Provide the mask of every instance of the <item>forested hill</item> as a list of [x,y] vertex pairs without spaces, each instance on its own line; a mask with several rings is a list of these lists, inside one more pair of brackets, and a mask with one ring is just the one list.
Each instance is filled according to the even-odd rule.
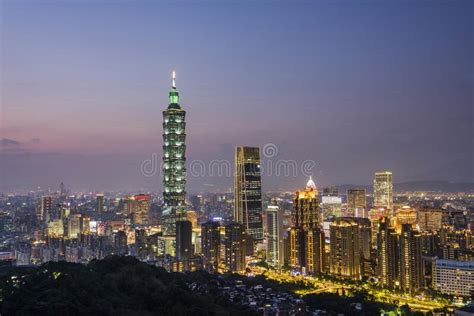
[[187,285],[197,280],[210,280],[214,277],[202,271],[187,274],[179,273],[169,273],[165,270],[139,261],[132,257],[121,257],[114,256],[101,260],[95,260],[86,265],[63,262],[50,262],[38,267],[13,267],[0,269],[0,315],[175,315],[253,315],[252,311],[245,307],[232,303],[220,295],[213,295],[212,290],[208,293],[199,293],[191,291]]

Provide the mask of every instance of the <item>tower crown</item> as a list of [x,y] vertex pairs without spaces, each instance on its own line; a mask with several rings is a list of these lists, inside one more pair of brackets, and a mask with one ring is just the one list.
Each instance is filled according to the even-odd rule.
[[176,89],[176,73],[173,69],[172,74],[172,88]]
[[172,71],[172,87],[169,93],[169,105],[178,105],[179,108],[179,92],[177,91],[176,84],[176,72],[174,71]]
[[306,185],[306,189],[309,190],[316,190],[316,185],[314,181],[312,180],[312,176],[310,176],[308,181]]

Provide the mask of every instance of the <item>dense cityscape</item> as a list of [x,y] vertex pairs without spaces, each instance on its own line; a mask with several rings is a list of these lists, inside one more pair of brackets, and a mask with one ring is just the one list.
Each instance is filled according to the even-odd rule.
[[474,316],[474,1],[470,0],[191,0],[112,0],[0,0],[0,316],[20,315],[243,316]]
[[[335,311],[326,304],[318,305],[304,297],[317,301],[317,294],[357,299],[349,305],[349,313],[368,312],[367,295],[373,303],[386,304],[386,310],[376,308],[377,313],[390,314],[407,310],[443,315],[450,313],[468,303],[474,294],[474,192],[398,192],[392,171],[374,171],[373,189],[354,187],[342,191],[337,187],[319,188],[311,175],[297,192],[262,192],[265,174],[260,170],[265,158],[259,147],[235,146],[233,193],[186,194],[186,113],[181,104],[174,71],[168,106],[163,112],[163,192],[74,192],[62,181],[55,190],[39,188],[27,193],[3,192],[0,197],[0,262],[2,267],[33,267],[61,261],[86,265],[111,256],[130,256],[150,265],[163,268],[169,272],[189,272],[204,271],[226,277],[218,280],[217,292],[231,302],[263,315],[321,315]],[[188,281],[188,287],[194,294],[203,291],[203,283]],[[9,275],[3,286],[13,286],[21,276]],[[55,279],[61,277],[61,272],[52,272]]]

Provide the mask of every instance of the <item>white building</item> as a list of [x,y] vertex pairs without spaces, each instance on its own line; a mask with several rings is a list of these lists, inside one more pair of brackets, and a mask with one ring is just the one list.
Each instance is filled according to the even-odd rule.
[[266,212],[267,216],[267,261],[270,265],[275,266],[281,266],[283,263],[283,237],[282,212],[278,206],[269,206]]
[[438,259],[433,262],[432,278],[433,280],[433,288],[442,293],[452,295],[469,297],[474,295],[474,261],[469,262],[465,262],[453,260],[444,260]]

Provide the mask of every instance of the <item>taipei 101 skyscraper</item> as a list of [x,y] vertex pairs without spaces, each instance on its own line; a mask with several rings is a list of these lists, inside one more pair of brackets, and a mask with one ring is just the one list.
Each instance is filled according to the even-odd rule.
[[185,198],[186,194],[185,187],[186,182],[185,155],[186,148],[185,143],[186,134],[185,129],[186,125],[185,120],[185,116],[186,112],[180,107],[179,100],[179,93],[176,87],[176,76],[173,70],[172,77],[172,87],[169,93],[169,104],[166,110],[163,111],[163,172],[164,176],[163,180],[164,192],[163,190],[164,208],[162,218],[162,222],[164,230],[164,235],[173,236],[176,234],[176,222],[182,220],[186,220],[186,209]]

